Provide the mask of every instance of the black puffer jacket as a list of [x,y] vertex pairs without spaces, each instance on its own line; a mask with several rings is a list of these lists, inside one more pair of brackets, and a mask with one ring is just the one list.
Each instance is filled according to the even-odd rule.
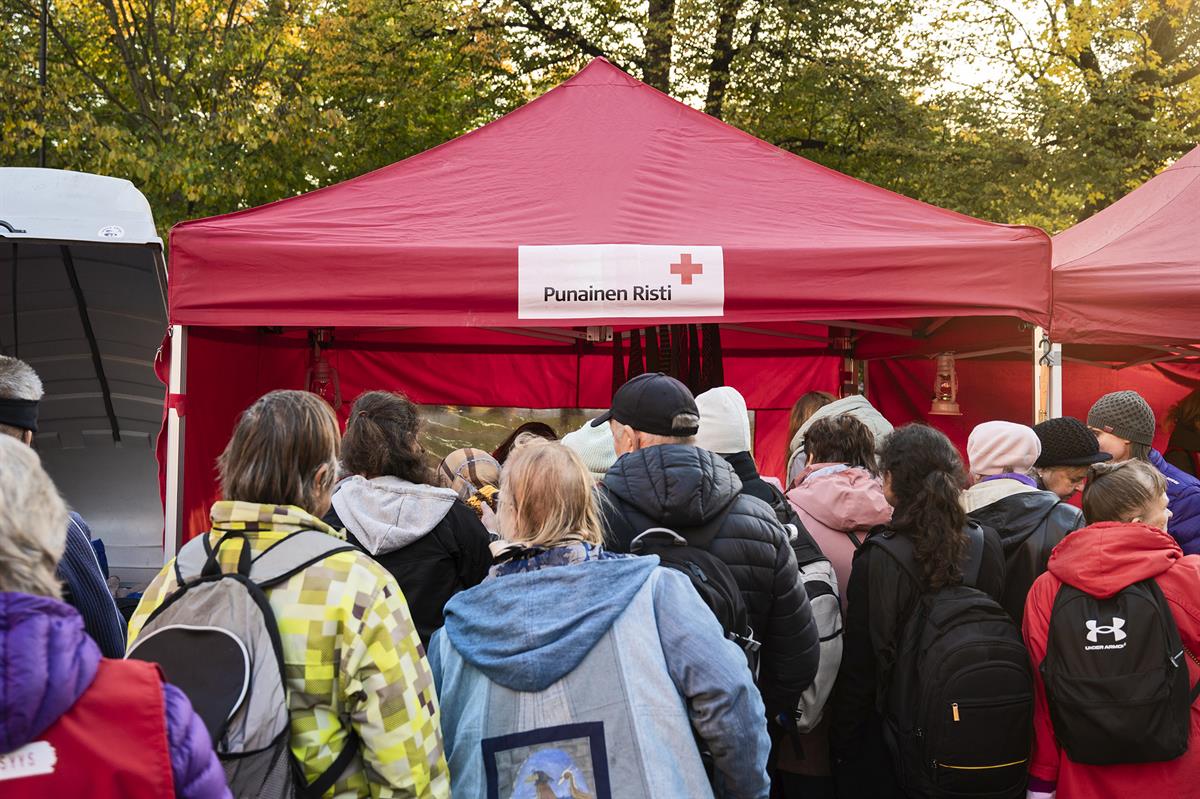
[[967,516],[982,526],[995,530],[999,536],[1005,554],[1006,568],[1005,590],[999,602],[1015,621],[1020,625],[1027,595],[1037,577],[1046,571],[1051,551],[1069,533],[1083,527],[1085,523],[1080,510],[1062,501],[1053,493],[1046,491],[1031,491],[1011,495],[970,512]]
[[623,455],[606,475],[600,489],[611,550],[628,552],[631,540],[650,527],[665,526],[685,536],[732,505],[709,550],[728,566],[742,592],[755,636],[763,644],[759,686],[769,713],[793,706],[816,675],[819,649],[818,635],[788,537],[769,506],[760,500],[740,494],[742,484],[732,467],[718,455],[692,446],[663,444]]

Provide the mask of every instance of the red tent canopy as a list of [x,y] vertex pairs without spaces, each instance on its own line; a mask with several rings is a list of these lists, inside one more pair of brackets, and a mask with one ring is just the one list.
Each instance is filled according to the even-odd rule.
[[[590,325],[626,329],[659,323],[720,322],[725,382],[740,389],[755,412],[755,452],[766,474],[782,472],[789,407],[804,390],[838,390],[843,355],[860,344],[870,357],[994,347],[996,339],[1026,347],[1030,336],[1016,322],[1047,324],[1050,300],[1050,239],[1039,229],[992,224],[911,200],[796,157],[680,103],[597,59],[569,81],[506,117],[427,152],[353,180],[258,208],[178,225],[171,235],[170,321],[187,329],[185,357],[172,364],[173,449],[163,462],[179,465],[168,491],[168,518],[193,534],[202,529],[215,491],[213,465],[240,410],[269,389],[309,385],[313,351],[306,328],[336,328],[325,355],[340,377],[343,417],[359,390],[400,389],[422,404],[531,408],[607,408],[615,371],[614,345],[571,328]],[[525,269],[532,263],[548,279],[570,282],[588,269],[603,290],[615,273],[673,287],[671,313],[630,316],[620,302],[550,321],[523,313]],[[1028,418],[1020,365],[979,383],[972,412],[983,418]],[[932,376],[891,373],[883,384],[914,395],[895,415],[928,407]],[[1018,407],[1010,413],[995,407],[1003,388]],[[688,293],[701,287],[710,300],[689,305]]]
[[[171,234],[170,318],[181,325],[381,326],[506,326],[546,324],[517,317],[519,245],[610,244],[713,246],[724,248],[724,322],[744,322],[1003,315],[1044,324],[1049,307],[1049,240],[1040,229],[987,223],[895,194],[794,156],[674,100],[597,58],[569,81],[503,118],[426,152],[350,181],[261,207],[178,225]],[[717,321],[711,312],[672,321]],[[606,323],[584,317],[559,322]]]
[[1200,231],[1200,148],[1195,149],[1160,174],[1109,207],[1054,237],[1052,337],[1064,343],[1097,344],[1156,344],[1200,342]]

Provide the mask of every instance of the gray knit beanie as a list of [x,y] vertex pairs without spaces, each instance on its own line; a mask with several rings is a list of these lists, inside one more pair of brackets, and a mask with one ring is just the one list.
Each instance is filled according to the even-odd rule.
[[1098,399],[1090,410],[1087,419],[1087,425],[1131,442],[1148,446],[1152,445],[1156,427],[1154,412],[1148,403],[1136,391],[1125,390],[1107,394]]

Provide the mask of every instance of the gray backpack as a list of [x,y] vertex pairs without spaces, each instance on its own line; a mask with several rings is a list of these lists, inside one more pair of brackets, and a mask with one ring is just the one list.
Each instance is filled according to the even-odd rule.
[[252,559],[248,546],[243,546],[237,572],[222,573],[216,556],[224,542],[243,535],[229,532],[210,548],[208,535],[199,536],[182,547],[174,565],[179,586],[150,616],[127,657],[158,663],[168,680],[186,694],[209,732],[234,797],[277,799],[320,797],[334,784],[358,751],[358,740],[354,735],[329,769],[309,785],[305,782],[301,766],[290,751],[290,726],[281,639],[266,591],[335,553],[355,550],[350,544],[320,532],[308,530],[294,533]]
[[801,581],[808,597],[813,618],[819,634],[819,664],[817,674],[798,702],[793,715],[796,733],[811,733],[822,720],[826,705],[834,687],[842,659],[843,645],[843,622],[836,575],[832,566],[808,531],[789,522],[785,525],[796,558]]

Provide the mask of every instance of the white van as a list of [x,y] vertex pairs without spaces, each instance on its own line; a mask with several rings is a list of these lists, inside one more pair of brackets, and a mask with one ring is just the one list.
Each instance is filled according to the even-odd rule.
[[128,181],[109,177],[51,169],[0,167],[0,352],[26,360],[41,375],[45,388],[34,445],[69,505],[81,514],[106,548],[110,569],[126,589],[143,587],[163,565],[163,520],[155,448],[162,419],[165,387],[154,374],[155,354],[166,330],[166,277],[163,250],[147,199]]

